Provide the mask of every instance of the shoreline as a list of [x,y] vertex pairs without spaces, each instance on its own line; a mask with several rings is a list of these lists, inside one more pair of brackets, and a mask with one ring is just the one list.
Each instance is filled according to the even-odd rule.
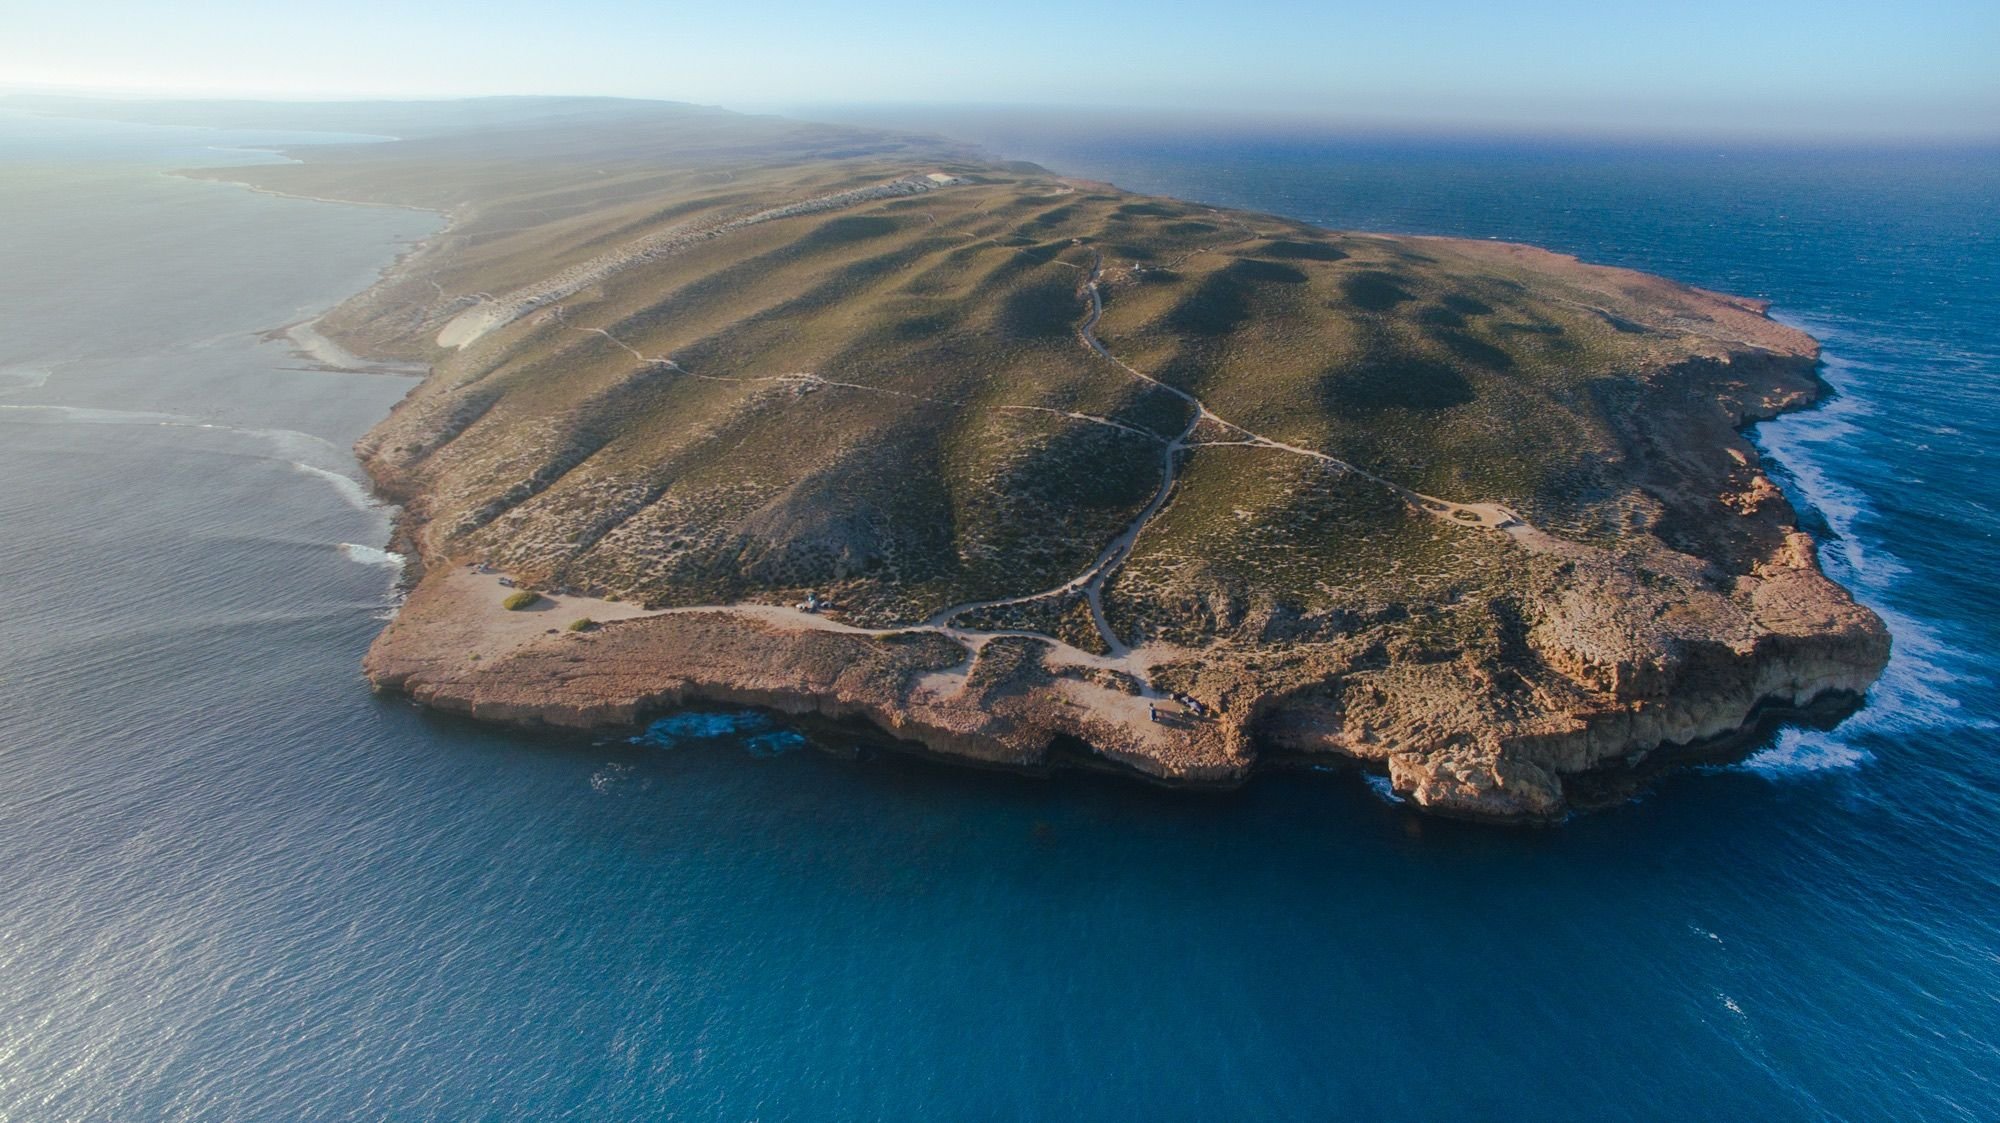
[[[694,643],[663,645],[681,650],[660,673],[645,672],[613,698],[592,684],[586,697],[575,693],[581,668],[662,657],[657,645],[635,631],[651,623],[708,618],[719,623],[705,634],[741,641],[745,624],[760,642],[754,661],[760,668],[788,638],[759,627],[797,614],[771,605],[656,610],[561,592],[530,613],[499,609],[500,573],[479,574],[476,597],[453,596],[445,621],[427,621],[419,646],[442,641],[469,655],[466,674],[453,674],[397,638],[398,628],[434,610],[440,584],[427,579],[372,646],[363,668],[377,691],[406,695],[421,707],[503,729],[636,732],[663,716],[702,705],[740,707],[867,732],[873,747],[948,764],[1041,777],[1077,770],[1108,774],[1166,789],[1226,792],[1275,773],[1336,770],[1396,781],[1399,759],[1292,750],[1252,726],[1219,714],[1195,726],[1195,751],[1166,762],[1114,737],[1092,739],[1092,722],[1056,721],[1068,727],[1028,745],[1013,736],[1016,712],[992,723],[977,695],[954,707],[916,691],[900,699],[869,698],[827,683],[760,681],[756,671]],[[1689,767],[1740,762],[1785,728],[1830,729],[1863,706],[1872,677],[1865,656],[1851,677],[1818,674],[1821,683],[1802,696],[1777,687],[1757,690],[1718,713],[1655,714],[1645,727],[1660,731],[1592,766],[1560,776],[1565,799],[1549,813],[1517,810],[1500,814],[1444,802],[1425,805],[1396,784],[1394,801],[1436,816],[1498,825],[1545,826],[1624,804],[1661,776]],[[1064,680],[1077,706],[1123,691]],[[824,635],[865,636],[872,631],[823,620]],[[590,646],[615,637],[636,641],[593,659]],[[468,566],[453,565],[442,587],[465,587]],[[572,633],[565,626],[579,616],[596,621],[592,630]],[[481,627],[481,609],[502,627]],[[508,669],[493,676],[480,671],[497,663]]]
[[[445,212],[422,206],[381,201],[312,195],[272,188],[244,180],[231,179],[210,172],[228,172],[244,166],[269,166],[265,165],[228,165],[212,168],[192,167],[164,170],[160,174],[201,182],[223,185],[264,196],[342,206],[353,206],[400,210],[438,215],[450,222],[451,216]],[[291,155],[290,150],[281,148],[262,149],[254,148],[239,149],[245,151],[268,151],[284,156],[290,163],[303,165],[310,162]],[[384,142],[397,138],[385,138]]]
[[[429,708],[511,727],[627,728],[693,703],[750,706],[811,720],[865,723],[895,749],[954,763],[1036,773],[1082,768],[1107,771],[1170,787],[1233,788],[1262,773],[1300,768],[1347,768],[1390,777],[1398,798],[1427,813],[1491,822],[1557,823],[1578,809],[1559,796],[1546,814],[1517,807],[1502,811],[1411,796],[1436,778],[1411,775],[1402,758],[1302,752],[1274,743],[1246,721],[1196,723],[1185,744],[1165,744],[1152,727],[1133,737],[1135,694],[1066,676],[1059,660],[1044,690],[1083,714],[996,713],[984,707],[989,698],[967,691],[967,677],[989,642],[1036,638],[995,633],[969,645],[963,659],[920,672],[931,688],[865,699],[823,681],[772,682],[750,670],[734,684],[684,665],[612,692],[622,700],[594,706],[563,697],[556,680],[542,680],[549,696],[530,698],[538,673],[499,689],[486,673],[476,685],[420,656],[412,661],[395,649],[437,572],[459,568],[460,562],[423,556],[399,506],[391,547],[410,558],[403,582],[411,591],[397,617],[378,637],[364,668],[377,689],[404,693]],[[1744,700],[1737,715],[1654,715],[1648,728],[1659,728],[1600,764],[1561,774],[1564,791],[1619,773],[1654,775],[1696,758],[1712,759],[1713,746],[1727,742],[1735,760],[1750,755],[1783,721],[1765,715],[1811,710],[1831,696],[1861,697],[1871,676],[1864,668],[1804,696],[1777,688]],[[699,612],[760,619],[724,626],[738,642],[759,626],[795,623],[780,606],[743,604],[651,613],[594,601],[577,605],[606,626],[582,634],[553,627],[502,629],[517,642],[471,654],[475,663],[540,657],[551,644],[629,634],[642,622]],[[416,375],[418,364],[365,360],[319,331],[319,318],[279,329],[304,355],[337,368],[400,375]],[[333,204],[389,206],[438,214],[445,225],[403,251],[355,300],[397,281],[406,261],[455,228],[457,215],[425,208],[277,191],[205,175],[188,176],[284,197]],[[1502,254],[1559,258],[1592,270],[1576,257],[1521,243],[1476,241]],[[802,630],[880,640],[922,628],[848,629],[818,623]],[[364,439],[357,452],[377,494],[394,503],[399,489],[382,477]],[[1690,289],[1773,322],[1766,302]],[[1816,394],[1759,416],[1745,410],[1742,432],[1777,414],[1815,405]],[[779,647],[812,646],[794,631],[762,638]],[[1147,668],[1135,697],[1157,702],[1166,695],[1150,682]],[[566,663],[597,662],[572,651],[557,657]],[[1458,243],[1474,240],[1425,235],[1411,239]],[[1653,281],[1652,275],[1621,269],[1620,273]]]
[[261,338],[274,342],[282,339],[290,345],[294,354],[329,371],[421,380],[429,374],[428,366],[410,362],[370,360],[355,354],[318,330],[318,325],[326,313],[322,312],[319,316],[259,333]]

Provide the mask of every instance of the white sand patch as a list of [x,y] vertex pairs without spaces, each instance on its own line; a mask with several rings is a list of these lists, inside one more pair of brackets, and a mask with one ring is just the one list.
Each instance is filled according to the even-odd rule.
[[308,321],[286,329],[285,337],[299,355],[322,366],[337,370],[356,373],[387,374],[417,377],[426,373],[426,368],[420,364],[381,362],[365,359],[352,353],[317,330],[315,321]]

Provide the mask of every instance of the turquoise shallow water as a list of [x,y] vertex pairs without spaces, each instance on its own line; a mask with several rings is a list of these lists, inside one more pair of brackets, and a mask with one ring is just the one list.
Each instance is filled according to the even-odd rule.
[[1675,774],[1635,807],[1528,834],[1416,820],[1349,777],[1290,777],[1224,796],[1175,795],[1092,778],[1046,782],[804,752],[782,724],[733,712],[682,715],[635,740],[512,736],[428,716],[366,692],[355,666],[390,602],[384,513],[360,500],[344,448],[404,391],[403,381],[310,372],[255,332],[297,319],[363,285],[430,216],[279,200],[157,174],[266,137],[0,118],[0,767],[0,1119],[1239,1118],[1243,1117],[1973,1119],[2000,1117],[2000,711],[1991,700],[2000,334],[2000,160],[1993,155],[1780,154],[1233,140],[1144,144],[1075,140],[1029,156],[1122,183],[1352,225],[1521,238],[1759,296],[1827,340],[1834,405],[1760,430],[1828,531],[1827,563],[1896,623],[1899,661],[1866,712],[1832,735],[1788,735],[1742,767]]

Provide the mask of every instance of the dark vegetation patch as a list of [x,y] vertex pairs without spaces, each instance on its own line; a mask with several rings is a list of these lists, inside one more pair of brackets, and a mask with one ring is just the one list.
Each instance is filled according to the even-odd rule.
[[999,319],[1002,330],[1012,338],[1037,340],[1057,338],[1068,335],[1080,315],[1080,308],[1073,285],[1068,277],[1057,276],[1027,284],[1010,293],[1003,303]]
[[1250,258],[1234,261],[1222,271],[1235,278],[1254,283],[1304,284],[1308,281],[1307,275],[1294,267],[1274,262]]
[[[1083,509],[1122,513],[1145,503],[1158,485],[1157,457],[1143,455],[1150,447],[1143,439],[1094,425],[1071,425],[1059,432],[1014,473],[1015,491],[1045,503],[1051,510]],[[1097,546],[1086,540],[1083,545],[1093,554]]]
[[1559,325],[1544,323],[1503,322],[1497,325],[1498,330],[1519,334],[1532,334],[1546,336],[1560,336],[1565,333]]
[[1111,415],[1115,420],[1167,437],[1180,432],[1188,424],[1192,407],[1183,399],[1159,387],[1147,387],[1128,405],[1120,408]]
[[1629,334],[1644,334],[1649,330],[1643,325],[1603,310],[1598,310],[1599,316],[1618,332]]
[[834,218],[822,223],[798,240],[801,245],[809,246],[844,245],[886,236],[895,232],[902,225],[896,218],[864,215]]
[[[702,338],[683,345],[675,355],[684,367],[698,370],[707,365],[723,362],[729,353],[742,353],[770,344],[774,333],[789,333],[805,317],[841,303],[882,278],[897,274],[928,255],[930,248],[921,244],[903,246],[884,254],[843,264],[827,277],[793,298],[757,311]],[[737,281],[738,270],[732,266],[690,286],[683,293],[702,288],[705,296],[727,299],[740,290],[713,291],[719,281]],[[646,311],[649,317],[658,317],[663,306],[657,305]]]
[[1037,265],[1044,264],[1054,259],[1068,247],[1068,243],[1063,241],[1043,243],[1014,244],[1021,247],[1017,250],[1016,262]]
[[1152,372],[1155,378],[1168,385],[1187,391],[1192,391],[1205,384],[1215,373],[1215,365],[1208,353],[1211,348],[1195,347],[1177,351]]
[[832,273],[826,284],[840,289],[843,293],[851,289],[900,272],[923,256],[921,251],[913,253],[900,251],[867,258],[843,264]]
[[1459,371],[1444,363],[1405,354],[1365,358],[1361,363],[1331,369],[1322,374],[1317,388],[1322,403],[1327,409],[1345,418],[1366,418],[1390,410],[1439,411],[1472,402],[1476,395],[1473,386]]
[[1193,292],[1176,304],[1167,317],[1167,325],[1175,331],[1200,336],[1223,336],[1233,332],[1249,321],[1251,314],[1249,296],[1250,286],[1222,272],[1206,278]]
[[1060,225],[1069,221],[1076,216],[1078,209],[1074,206],[1065,206],[1048,211],[1036,217],[1033,221],[1035,225],[1046,227]]
[[[866,230],[893,231],[901,225],[895,220],[876,216],[851,216],[830,221],[812,232],[781,247],[725,266],[661,296],[647,307],[624,318],[613,332],[623,338],[641,337],[714,308],[741,309],[744,294],[773,273],[812,259],[812,252],[824,252],[846,242],[861,241]],[[924,239],[888,248],[874,257],[844,264],[801,296],[745,315],[736,312],[738,327],[774,318],[789,319],[835,304],[860,286],[918,263],[937,249],[940,241]],[[843,232],[820,238],[830,226],[845,225]],[[722,328],[716,336],[727,337],[732,329]]]
[[1137,216],[1170,217],[1179,213],[1175,209],[1159,203],[1133,203],[1117,207],[1117,214],[1125,216]]
[[1514,364],[1512,356],[1499,347],[1459,331],[1441,330],[1429,333],[1458,357],[1474,364],[1498,371],[1510,370]]
[[1418,323],[1429,327],[1462,328],[1467,324],[1463,315],[1449,308],[1438,306],[1427,306],[1417,312],[1415,318]]
[[1253,296],[1258,286],[1268,284],[1304,284],[1308,279],[1304,273],[1288,265],[1253,259],[1242,259],[1234,262],[1204,279],[1194,292],[1179,302],[1168,315],[1167,324],[1173,330],[1200,336],[1222,336],[1233,332],[1251,320],[1254,314]]
[[1469,316],[1490,314],[1494,311],[1489,305],[1473,297],[1462,294],[1450,294],[1440,298],[1439,303],[1456,313]]
[[1158,256],[1150,247],[1127,243],[1111,243],[1104,247],[1107,256],[1121,258],[1133,261],[1152,261]]
[[1297,460],[1239,449],[1196,449],[1185,466],[1175,496],[1137,545],[1133,559],[1106,585],[1104,606],[1114,628],[1124,636],[1148,635],[1189,643],[1248,626],[1245,635],[1317,636],[1328,639],[1353,632],[1360,622],[1355,611],[1430,596],[1430,588],[1444,570],[1471,571],[1487,557],[1460,555],[1483,545],[1477,538],[1412,513],[1393,492],[1365,479]]
[[1167,233],[1177,235],[1202,234],[1216,232],[1219,228],[1212,224],[1198,221],[1183,221],[1166,224],[1162,229]]
[[[952,529],[967,591],[1021,589],[1056,583],[1088,563],[1104,542],[1126,524],[1159,484],[1158,443],[1148,438],[1089,424],[1056,425],[1043,419],[986,415],[969,420],[958,429],[957,448],[945,475],[953,495]],[[996,445],[986,441],[1003,433],[1013,434]]]
[[891,331],[896,339],[906,341],[928,339],[951,329],[957,322],[958,317],[950,313],[940,312],[907,317],[899,321]]
[[1380,312],[1392,310],[1399,304],[1415,299],[1413,295],[1403,287],[1403,279],[1393,274],[1377,271],[1363,271],[1344,278],[1340,284],[1348,302],[1366,311]]
[[1347,258],[1348,254],[1335,246],[1325,243],[1288,240],[1276,240],[1257,251],[1264,256],[1282,259],[1324,261],[1338,261]]

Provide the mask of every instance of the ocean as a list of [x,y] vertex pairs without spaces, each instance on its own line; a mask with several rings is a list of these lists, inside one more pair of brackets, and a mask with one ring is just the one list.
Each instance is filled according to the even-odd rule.
[[1821,539],[1827,568],[1891,621],[1898,653],[1867,708],[1833,733],[1785,733],[1742,764],[1674,772],[1633,805],[1532,832],[1423,820],[1351,775],[1275,776],[1228,795],[1171,793],[1099,777],[1041,780],[815,752],[761,714],[703,710],[633,736],[528,736],[445,719],[368,692],[357,663],[395,601],[387,511],[369,501],[347,447],[410,386],[400,377],[319,371],[265,334],[335,304],[441,223],[426,213],[284,199],[164,174],[175,167],[273,159],[258,147],[310,137],[0,116],[0,1110],[0,1120],[1199,1119],[1222,1118],[1984,1120],[2000,1117],[2000,616],[1990,581],[2000,569],[2000,154],[1237,135],[1014,137],[1009,154],[1127,186],[1350,227],[1517,239],[1759,298],[1824,341],[1832,402],[1757,430]]

